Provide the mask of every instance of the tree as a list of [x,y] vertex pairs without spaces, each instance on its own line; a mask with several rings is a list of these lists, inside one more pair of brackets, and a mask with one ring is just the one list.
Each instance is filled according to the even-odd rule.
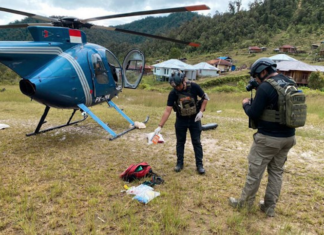
[[229,12],[232,14],[238,13],[239,12],[242,5],[242,0],[237,0],[235,1],[230,1],[229,4]]
[[324,87],[324,76],[318,71],[316,72],[312,72],[308,80],[308,84],[309,88],[313,89],[317,89],[322,90]]
[[171,48],[169,55],[169,59],[176,59],[180,58],[181,54],[181,53],[180,49],[176,48],[172,47],[174,48]]

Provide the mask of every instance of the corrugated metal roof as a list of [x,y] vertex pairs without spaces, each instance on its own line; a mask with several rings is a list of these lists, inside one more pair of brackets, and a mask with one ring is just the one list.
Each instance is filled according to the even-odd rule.
[[230,66],[233,64],[225,60],[219,59],[215,59],[217,60],[211,60],[206,63],[208,63],[212,65],[216,64],[219,65],[225,65]]
[[276,55],[269,57],[271,59],[275,61],[297,61],[297,60],[285,54],[280,54]]
[[317,71],[324,72],[324,66],[319,66],[315,65],[317,66],[314,65],[314,66]]
[[278,63],[277,64],[277,69],[280,71],[305,71],[310,72],[319,71],[324,72],[324,66],[316,66],[310,65],[300,61],[282,61]]
[[171,59],[157,64],[152,65],[153,67],[164,68],[168,68],[184,70],[196,70],[193,66],[185,63],[179,60],[175,59]]
[[257,46],[250,46],[249,49],[252,50],[261,50],[261,48]]
[[229,60],[233,59],[232,58],[228,56],[221,56],[223,57],[218,57],[218,59]]
[[192,66],[196,68],[196,69],[209,70],[216,70],[218,71],[219,69],[205,62],[200,62],[202,63],[199,63],[195,65]]

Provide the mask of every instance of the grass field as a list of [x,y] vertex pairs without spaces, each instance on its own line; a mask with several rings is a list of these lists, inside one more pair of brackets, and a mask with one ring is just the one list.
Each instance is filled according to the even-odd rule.
[[[179,173],[173,171],[176,162],[174,125],[175,115],[171,116],[162,131],[166,143],[155,145],[147,145],[146,134],[153,131],[157,126],[165,107],[167,94],[143,90],[124,90],[114,102],[130,117],[135,121],[144,121],[146,115],[151,116],[146,129],[137,129],[113,141],[109,141],[109,135],[90,118],[83,123],[31,137],[26,137],[25,133],[33,132],[45,107],[20,94],[18,85],[0,85],[7,89],[0,93],[0,123],[11,125],[8,129],[0,130],[0,234],[251,234],[324,234],[324,149],[324,112],[323,108],[324,96],[314,92],[307,93],[308,117],[306,126],[296,130],[297,145],[290,151],[285,169],[282,191],[277,207],[276,217],[269,219],[257,209],[257,202],[263,197],[266,181],[264,176],[253,211],[238,211],[228,206],[228,196],[238,197],[244,184],[247,171],[247,156],[252,140],[253,131],[247,127],[247,119],[241,107],[242,99],[251,95],[247,92],[237,93],[210,93],[210,101],[204,114],[203,123],[215,123],[219,125],[217,129],[203,132],[202,137],[206,174],[202,176],[196,173],[192,146],[190,140],[186,145],[184,170]],[[124,185],[136,186],[149,179],[126,183],[118,177],[130,164],[147,161],[156,173],[162,176],[166,183],[154,187],[161,195],[145,205],[139,203],[124,192]],[[124,130],[129,125],[112,109],[103,104],[90,108],[93,112],[117,132]],[[69,110],[51,109],[45,126],[58,125],[66,122],[70,114]]]

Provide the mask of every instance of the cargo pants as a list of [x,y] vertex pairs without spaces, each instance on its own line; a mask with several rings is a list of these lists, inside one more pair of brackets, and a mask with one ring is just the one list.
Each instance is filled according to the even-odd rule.
[[266,168],[268,173],[268,181],[264,198],[265,207],[267,208],[271,207],[275,208],[277,202],[280,194],[282,183],[283,168],[286,161],[289,150],[296,144],[295,136],[289,137],[283,137],[283,138],[267,136],[256,132],[254,135],[254,141],[251,147],[248,157],[248,164],[249,162],[248,172],[245,185],[242,191],[240,202],[241,204],[245,204],[250,207],[252,206],[259,188],[261,180]]

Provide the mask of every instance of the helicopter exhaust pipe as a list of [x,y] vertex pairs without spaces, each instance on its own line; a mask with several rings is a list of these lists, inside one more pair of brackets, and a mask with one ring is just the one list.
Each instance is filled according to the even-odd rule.
[[30,97],[34,96],[36,91],[36,87],[33,83],[26,79],[21,79],[23,80],[20,80],[19,84],[21,92],[25,95]]

